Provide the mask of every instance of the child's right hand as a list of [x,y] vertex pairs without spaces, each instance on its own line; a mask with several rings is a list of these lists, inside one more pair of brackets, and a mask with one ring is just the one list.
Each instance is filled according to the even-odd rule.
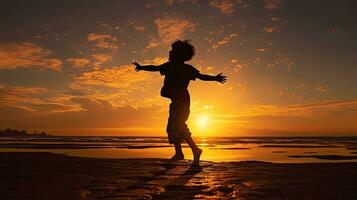
[[131,63],[136,66],[135,69],[135,71],[140,71],[142,68],[142,66],[135,61],[136,62]]
[[217,81],[223,84],[225,81],[226,83],[227,77],[222,75],[222,73],[221,73],[217,75],[216,76],[216,81]]

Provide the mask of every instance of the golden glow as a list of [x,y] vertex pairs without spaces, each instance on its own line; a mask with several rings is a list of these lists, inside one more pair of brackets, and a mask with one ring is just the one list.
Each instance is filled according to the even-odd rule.
[[[221,73],[229,78],[225,85],[214,81],[191,80],[188,89],[190,96],[190,114],[187,124],[193,137],[200,136],[248,136],[357,135],[357,91],[353,85],[355,72],[351,55],[355,55],[355,48],[351,48],[340,34],[355,35],[356,29],[344,32],[344,27],[333,27],[328,23],[315,23],[320,27],[304,25],[304,18],[295,18],[307,34],[299,36],[299,48],[284,48],[295,45],[295,32],[287,31],[290,25],[286,23],[292,15],[271,16],[271,9],[289,13],[290,6],[282,6],[282,0],[260,1],[246,10],[244,16],[237,15],[239,9],[251,3],[237,4],[229,3],[229,9],[222,10],[223,4],[231,1],[218,1],[214,4],[210,1],[178,3],[144,3],[132,4],[127,1],[119,4],[110,2],[104,4],[99,1],[84,7],[78,7],[79,12],[89,13],[84,20],[76,17],[69,19],[61,11],[58,19],[63,19],[63,29],[72,31],[59,33],[55,28],[34,34],[33,26],[21,27],[21,38],[13,37],[19,33],[17,21],[8,19],[9,27],[0,43],[0,129],[8,128],[43,131],[55,135],[132,136],[166,136],[170,100],[159,95],[165,79],[158,72],[136,71],[132,62],[136,61],[143,65],[160,65],[168,61],[168,55],[173,41],[180,38],[192,38],[191,43],[197,48],[197,54],[188,63],[204,74],[215,75]],[[32,14],[38,14],[36,23],[41,30],[53,25],[50,17],[42,17],[44,7],[37,6]],[[304,51],[305,47],[326,46],[321,53],[311,54]],[[333,47],[337,43],[347,58],[341,60]],[[175,10],[174,15],[146,11],[149,6],[165,13]],[[324,77],[319,72],[320,66],[315,64],[324,61]],[[33,18],[22,18],[25,24],[34,22]],[[202,21],[202,16],[212,16],[209,21]],[[132,16],[131,9],[135,7],[138,11]],[[272,6],[270,2],[279,2],[277,6]],[[230,23],[231,20],[239,20],[239,23]],[[306,9],[293,11],[305,13]],[[191,9],[175,9],[188,6]],[[113,16],[116,21],[104,16]],[[201,11],[196,15],[191,14],[195,11]],[[56,7],[61,8],[62,1]],[[348,76],[339,76],[348,72]],[[73,19],[77,24],[70,23]],[[57,45],[59,41],[64,45]]]
[[206,115],[199,115],[197,118],[197,125],[199,129],[206,129],[208,127],[210,120],[208,116]]

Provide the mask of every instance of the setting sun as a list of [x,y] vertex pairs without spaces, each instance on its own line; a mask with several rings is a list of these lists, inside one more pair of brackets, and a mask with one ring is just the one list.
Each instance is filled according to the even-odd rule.
[[208,116],[204,115],[199,115],[197,118],[197,126],[201,129],[207,128],[208,124],[209,126],[209,121],[210,121]]

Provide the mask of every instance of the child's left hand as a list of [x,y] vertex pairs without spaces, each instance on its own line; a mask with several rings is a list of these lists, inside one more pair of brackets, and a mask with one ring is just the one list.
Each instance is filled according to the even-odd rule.
[[135,71],[140,71],[142,68],[142,66],[135,61],[136,62],[131,63],[136,66],[135,69]]

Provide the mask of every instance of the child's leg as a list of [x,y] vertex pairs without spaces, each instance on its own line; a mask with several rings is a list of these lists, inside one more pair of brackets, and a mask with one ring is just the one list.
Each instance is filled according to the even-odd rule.
[[175,155],[169,160],[182,160],[184,159],[184,155],[182,151],[181,142],[181,140],[177,131],[177,119],[178,115],[176,114],[177,112],[177,105],[173,102],[170,104],[169,117],[167,126],[166,131],[168,135],[169,143],[172,144],[173,142],[175,149]]
[[180,142],[174,142],[175,151],[175,155],[170,159],[173,160],[182,160],[184,159],[184,155],[182,151],[182,147]]
[[182,155],[183,157],[183,154],[181,144],[180,142],[176,142],[174,143],[176,155]]
[[186,140],[186,141],[190,147],[193,153],[194,157],[194,163],[192,164],[196,165],[200,165],[199,164],[200,157],[202,153],[202,149],[199,148],[196,144],[192,138],[193,137],[188,137]]

